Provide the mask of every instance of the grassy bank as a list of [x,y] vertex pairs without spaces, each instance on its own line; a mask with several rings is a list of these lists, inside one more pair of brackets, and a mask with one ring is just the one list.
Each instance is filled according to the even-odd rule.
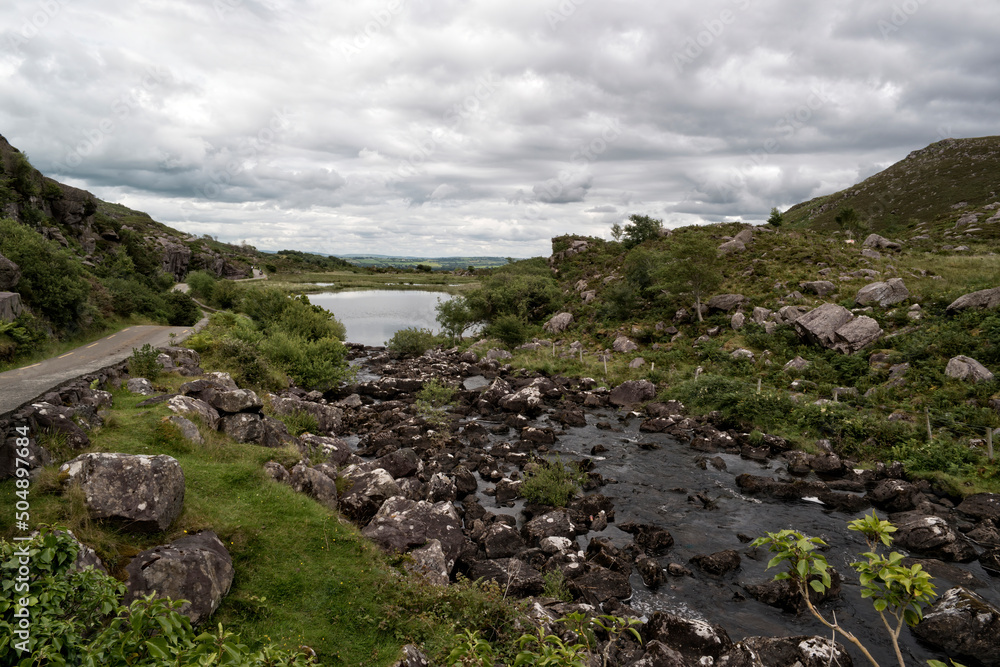
[[[179,461],[186,479],[184,512],[165,534],[137,534],[88,520],[80,492],[60,488],[56,464],[44,470],[31,488],[32,523],[59,523],[70,527],[84,542],[94,546],[116,576],[122,578],[124,564],[139,551],[203,529],[213,529],[231,552],[237,573],[231,590],[210,623],[222,623],[252,645],[269,640],[292,650],[303,644],[314,649],[326,665],[391,665],[404,643],[416,642],[438,657],[446,654],[460,628],[510,633],[516,611],[497,590],[461,585],[439,588],[423,584],[401,569],[403,559],[387,556],[363,538],[357,529],[311,499],[267,478],[261,466],[274,458],[288,465],[298,460],[298,453],[235,443],[222,434],[202,428],[205,445],[188,444],[165,418],[171,414],[164,406],[138,407],[143,397],[117,390],[105,425],[91,433],[91,451],[171,455]],[[40,439],[60,462],[82,452],[69,452],[56,438],[40,433]],[[13,507],[15,486],[12,479],[0,484],[0,503]],[[162,390],[173,390],[188,378],[167,375],[158,382]],[[0,515],[0,531],[7,538],[13,535],[12,514]]]
[[[367,274],[344,272],[325,273],[275,274],[266,282],[261,281],[261,285],[279,288],[289,293],[308,293],[374,289],[401,290],[422,290],[446,292],[452,294],[459,294],[474,288],[478,283],[478,279],[472,277],[436,274],[404,273]],[[314,283],[325,283],[318,286]]]

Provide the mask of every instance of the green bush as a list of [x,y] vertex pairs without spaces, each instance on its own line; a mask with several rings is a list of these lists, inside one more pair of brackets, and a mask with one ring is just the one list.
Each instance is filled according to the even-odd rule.
[[166,311],[166,315],[167,323],[172,326],[193,326],[199,319],[201,314],[201,310],[191,297],[181,292],[175,291],[171,291],[166,294],[164,298],[164,304]]
[[495,338],[499,340],[510,349],[516,347],[527,341],[529,337],[529,328],[520,317],[513,315],[502,315],[485,328],[483,333],[488,337]]
[[[15,543],[0,540],[0,566],[6,571],[16,571],[25,553],[31,564],[33,578],[30,584],[30,595],[13,584],[0,589],[0,663],[22,667],[41,665],[86,667],[135,665],[145,667],[167,667],[175,665],[231,665],[243,667],[305,666],[314,663],[304,655],[282,650],[270,644],[255,650],[239,643],[239,637],[224,630],[220,624],[217,632],[196,632],[187,617],[177,612],[183,601],[139,599],[126,608],[117,602],[125,592],[125,586],[113,578],[91,567],[77,572],[72,569],[78,550],[77,543],[65,532],[44,529],[30,541]],[[20,629],[19,616],[26,600],[30,621],[30,635],[23,637],[17,634]]]
[[217,280],[214,275],[206,271],[193,271],[188,274],[185,280],[194,296],[206,302],[211,302],[214,296]]
[[136,378],[140,377],[145,378],[151,381],[156,380],[162,371],[162,366],[157,359],[160,353],[147,342],[139,349],[133,348],[131,357],[128,362],[128,367],[129,375]]
[[550,461],[537,465],[528,473],[521,487],[521,495],[530,502],[560,507],[567,505],[581,487],[582,475],[575,467],[563,464],[558,457],[554,461]]
[[416,327],[408,327],[395,332],[386,345],[390,351],[406,356],[419,356],[438,343],[437,338],[430,330]]

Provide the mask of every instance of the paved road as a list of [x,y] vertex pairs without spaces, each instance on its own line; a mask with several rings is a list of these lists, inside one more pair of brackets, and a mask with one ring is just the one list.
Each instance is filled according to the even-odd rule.
[[140,348],[147,343],[155,347],[171,345],[170,333],[176,334],[175,342],[180,342],[206,323],[208,319],[203,319],[193,327],[177,327],[146,325],[133,326],[64,354],[27,367],[0,373],[0,416],[7,413],[72,379],[129,358],[133,348]]

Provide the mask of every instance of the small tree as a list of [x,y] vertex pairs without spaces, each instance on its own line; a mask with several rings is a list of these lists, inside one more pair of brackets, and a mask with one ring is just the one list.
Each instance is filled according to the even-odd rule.
[[629,223],[625,225],[623,233],[624,239],[624,244],[626,248],[631,248],[649,239],[657,238],[660,234],[662,230],[662,221],[649,217],[651,216],[634,214],[629,217]]
[[465,331],[475,323],[475,318],[469,305],[463,296],[445,300],[439,299],[436,308],[436,319],[443,329],[452,339],[461,341]]
[[[922,607],[934,598],[934,587],[927,572],[918,564],[908,567],[902,565],[903,555],[897,552],[890,552],[887,556],[878,553],[879,548],[892,544],[891,533],[897,530],[889,521],[881,520],[874,513],[848,523],[849,529],[860,532],[865,536],[870,551],[861,554],[863,560],[850,564],[858,572],[862,588],[862,597],[871,599],[888,632],[900,667],[906,667],[897,641],[904,623],[912,627],[922,619]],[[875,667],[879,664],[856,636],[840,625],[836,619],[831,623],[815,607],[809,598],[810,589],[820,593],[826,592],[832,586],[826,558],[814,552],[817,546],[825,546],[825,542],[819,538],[806,536],[794,530],[783,530],[757,539],[751,546],[768,546],[769,551],[776,554],[768,563],[768,569],[784,562],[788,565],[787,571],[778,573],[774,580],[789,580],[801,596],[811,614],[828,628],[839,634],[856,646]]]
[[673,261],[660,272],[663,283],[670,291],[678,294],[687,293],[694,299],[694,306],[699,322],[703,321],[701,310],[702,297],[716,289],[722,282],[716,247],[705,237],[688,234],[674,244],[669,254]]
[[768,224],[774,227],[779,227],[783,221],[783,217],[781,213],[777,207],[773,207],[771,210],[770,215],[767,221]]
[[620,242],[622,238],[624,231],[621,225],[617,221],[612,225],[611,232],[612,237],[615,242]]

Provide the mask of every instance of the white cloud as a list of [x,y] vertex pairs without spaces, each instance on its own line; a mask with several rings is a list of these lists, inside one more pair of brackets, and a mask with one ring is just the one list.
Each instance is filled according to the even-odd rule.
[[155,0],[139,3],[9,0],[0,11],[0,131],[46,172],[188,230],[274,249],[288,247],[347,253],[534,255],[548,253],[550,236],[570,232],[605,235],[611,223],[635,212],[655,215],[671,225],[738,217],[761,221],[770,211],[849,184],[940,138],[995,133],[997,15],[984,2],[916,3],[901,15],[884,3],[756,3],[751,0],[499,3],[482,0],[357,0],[344,4],[309,0]]

